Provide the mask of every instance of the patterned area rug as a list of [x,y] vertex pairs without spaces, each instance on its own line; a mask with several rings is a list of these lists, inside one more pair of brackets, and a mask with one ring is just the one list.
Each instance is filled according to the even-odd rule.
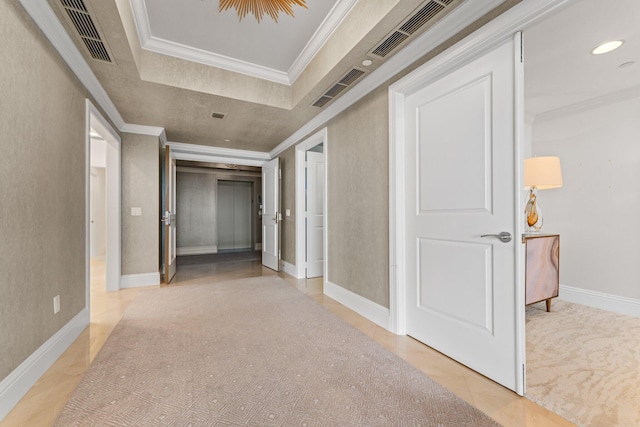
[[272,276],[202,285],[185,286],[141,292],[132,303],[55,422],[54,426],[234,426],[238,425],[261,426],[446,426],[457,427],[498,426],[495,422],[292,287],[280,278]]
[[554,299],[551,313],[546,313],[543,302],[526,308],[527,358],[527,398],[581,426],[607,427],[620,426],[640,426],[640,318],[627,316]]

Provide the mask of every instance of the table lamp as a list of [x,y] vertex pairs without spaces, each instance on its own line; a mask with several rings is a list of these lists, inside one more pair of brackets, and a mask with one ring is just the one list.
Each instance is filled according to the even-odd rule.
[[529,198],[525,210],[525,234],[540,234],[543,224],[543,218],[539,203],[537,201],[537,190],[541,190],[559,188],[563,185],[560,161],[559,157],[546,156],[548,157],[533,157],[524,160],[524,185],[530,189]]

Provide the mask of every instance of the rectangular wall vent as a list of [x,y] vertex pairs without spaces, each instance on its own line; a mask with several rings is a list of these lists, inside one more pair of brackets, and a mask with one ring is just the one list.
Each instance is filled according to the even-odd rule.
[[213,112],[212,114],[212,118],[219,119],[225,119],[223,118],[227,115],[225,113]]
[[103,41],[98,28],[88,11],[87,7],[83,0],[60,0],[63,7],[66,12],[70,22],[76,30],[80,38],[84,44],[92,58],[98,60],[105,62],[113,63],[106,45]]
[[348,72],[332,86],[311,105],[317,107],[322,107],[336,97],[367,72],[357,68],[353,68]]
[[378,58],[385,58],[408,39],[418,33],[419,31],[427,28],[427,24],[434,22],[433,19],[438,16],[443,16],[442,12],[453,8],[446,7],[457,0],[430,0],[421,7],[416,10],[408,17],[393,31],[380,42],[369,53],[370,56]]

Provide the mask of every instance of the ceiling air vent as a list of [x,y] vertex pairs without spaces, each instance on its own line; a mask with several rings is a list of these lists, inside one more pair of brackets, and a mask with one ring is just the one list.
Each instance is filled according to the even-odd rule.
[[357,68],[353,68],[347,73],[313,103],[312,106],[318,107],[322,107],[336,97],[346,89],[353,83],[366,73],[365,71]]
[[99,30],[97,26],[90,15],[86,5],[83,0],[60,0],[61,4],[66,12],[70,22],[76,30],[80,38],[84,44],[92,58],[98,60],[106,62],[113,63],[106,45],[103,41]]
[[225,113],[213,112],[212,114],[212,118],[219,119],[225,119],[223,118],[227,115]]
[[454,9],[446,7],[456,0],[430,0],[415,11],[399,26],[376,46],[376,47],[369,52],[370,57],[384,58],[387,56],[408,39],[416,34],[421,30],[427,29],[426,24],[433,22],[433,18],[440,15],[446,9]]

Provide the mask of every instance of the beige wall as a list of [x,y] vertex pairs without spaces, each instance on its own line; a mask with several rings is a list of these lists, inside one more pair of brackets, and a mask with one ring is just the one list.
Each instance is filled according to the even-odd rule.
[[[283,220],[281,227],[281,254],[282,260],[293,265],[296,265],[295,242],[295,217],[296,213],[295,204],[295,148],[291,147],[279,156],[282,176],[281,183],[281,204],[280,209],[283,216]],[[290,210],[290,217],[285,216],[287,208]]]
[[[1,1],[0,6],[0,64],[0,126],[2,138],[0,160],[0,310],[0,381],[85,307],[85,106],[86,92],[17,1]],[[53,315],[53,298],[60,294],[61,312]]]
[[[159,248],[160,242],[159,223],[161,215],[160,211],[159,172],[160,155],[158,149],[160,142],[158,137],[146,135],[123,133],[121,149],[122,232],[121,243],[122,248],[121,275],[157,273],[160,267],[159,253],[149,248]],[[131,216],[131,207],[142,207],[142,216]]]

